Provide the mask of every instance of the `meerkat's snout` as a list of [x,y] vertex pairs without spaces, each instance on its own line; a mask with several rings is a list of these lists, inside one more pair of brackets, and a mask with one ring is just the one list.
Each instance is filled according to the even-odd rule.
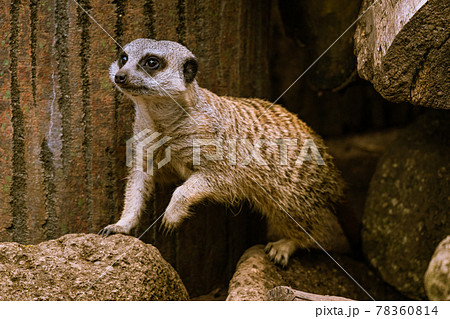
[[127,74],[123,72],[117,72],[114,78],[115,83],[120,85],[121,84],[125,84],[127,80]]

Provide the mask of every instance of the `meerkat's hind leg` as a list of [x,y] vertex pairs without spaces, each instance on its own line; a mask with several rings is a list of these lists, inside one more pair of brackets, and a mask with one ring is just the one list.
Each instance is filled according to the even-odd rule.
[[299,247],[295,240],[284,238],[274,242],[270,242],[266,245],[265,250],[269,257],[273,262],[282,266],[286,267],[288,263],[290,257]]

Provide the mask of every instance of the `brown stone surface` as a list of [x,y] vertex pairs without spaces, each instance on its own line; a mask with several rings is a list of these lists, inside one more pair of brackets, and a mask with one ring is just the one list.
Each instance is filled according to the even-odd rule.
[[[316,251],[297,253],[295,258],[291,259],[287,268],[283,269],[273,264],[266,255],[262,244],[249,248],[239,260],[234,276],[230,282],[227,300],[264,300],[268,292],[276,286],[289,286],[296,290],[317,294],[339,296],[359,300],[370,300],[369,296],[359,287],[330,258],[322,252]],[[333,254],[333,256],[340,265],[376,300],[404,300],[404,298],[392,288],[387,285],[365,265],[347,256]]]
[[70,234],[55,240],[46,241],[36,245],[21,245],[17,243],[0,243],[0,300],[188,300],[189,296],[181,280],[175,271],[162,257],[156,248],[130,236],[116,235],[106,238],[102,238],[98,235]]
[[[408,102],[419,105],[446,109],[450,108],[450,79],[448,75],[450,66],[450,2],[439,0],[400,0],[396,1],[380,0],[370,9],[358,23],[355,35],[355,51],[358,61],[358,72],[361,77],[370,81],[374,84],[375,89],[387,99],[394,102]],[[364,0],[362,8],[362,13],[375,1],[371,0]]]
[[449,210],[450,190],[450,164],[449,160],[450,148],[450,112],[442,110],[430,110],[424,116],[404,131],[388,149],[380,160],[370,185],[363,218],[362,239],[363,252],[372,265],[378,270],[384,280],[412,299],[426,299],[423,281],[425,272],[434,251],[439,242],[450,233],[450,214]]
[[450,301],[450,235],[441,241],[436,249],[428,266],[428,268],[425,274],[425,288],[427,295],[430,300],[438,301],[441,300]]

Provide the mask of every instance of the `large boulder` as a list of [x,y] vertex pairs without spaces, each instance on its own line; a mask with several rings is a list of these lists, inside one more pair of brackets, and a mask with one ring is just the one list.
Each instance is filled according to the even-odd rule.
[[450,79],[447,74],[450,67],[450,1],[434,0],[379,0],[371,7],[375,0],[364,0],[361,13],[365,12],[364,16],[359,20],[355,34],[355,52],[358,63],[358,72],[361,77],[372,82],[375,88],[385,98],[394,102],[408,102],[419,105],[446,109],[450,109]]
[[116,235],[106,238],[102,238],[98,235],[70,234],[57,239],[44,242],[34,246],[15,243],[0,243],[0,300],[188,300],[188,294],[177,273],[162,257],[156,248],[130,236]]
[[[262,245],[257,245],[248,249],[243,255],[239,261],[234,275],[230,282],[227,300],[231,301],[244,300],[260,301],[265,299],[269,291],[278,286],[289,286],[297,290],[322,295],[331,295],[360,300],[371,300],[370,296],[362,289],[328,256],[321,251],[299,252],[290,260],[287,268],[283,269],[271,262],[266,255]],[[333,255],[336,261],[376,300],[396,300],[405,298],[384,283],[364,264],[344,255]]]
[[425,288],[427,293],[428,299],[436,301],[441,300],[450,301],[450,234],[439,244],[431,260],[425,275]]
[[450,113],[446,111],[434,111],[427,114],[403,132],[380,160],[370,185],[362,222],[362,244],[364,253],[372,265],[377,268],[384,280],[409,297],[417,299],[426,299],[423,282],[424,274],[437,244],[450,233],[450,214],[449,208],[450,190],[450,163],[449,159],[450,149]]

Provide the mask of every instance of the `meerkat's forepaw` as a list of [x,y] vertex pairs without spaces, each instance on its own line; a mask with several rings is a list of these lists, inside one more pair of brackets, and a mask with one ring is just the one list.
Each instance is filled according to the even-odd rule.
[[298,246],[293,240],[287,239],[282,239],[275,242],[271,242],[266,245],[265,251],[270,259],[276,264],[286,267],[288,263],[290,256],[297,250]]
[[109,235],[116,234],[129,234],[130,231],[131,230],[123,226],[116,224],[111,224],[102,229],[98,234],[99,235],[103,237],[108,237]]

